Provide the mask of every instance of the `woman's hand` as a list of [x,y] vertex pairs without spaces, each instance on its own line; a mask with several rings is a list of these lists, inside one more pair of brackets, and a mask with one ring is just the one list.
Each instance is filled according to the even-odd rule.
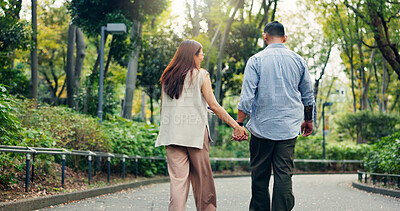
[[245,126],[241,126],[234,128],[234,130],[232,136],[232,140],[233,140],[241,142],[241,141],[246,140],[248,139],[248,135],[244,127]]

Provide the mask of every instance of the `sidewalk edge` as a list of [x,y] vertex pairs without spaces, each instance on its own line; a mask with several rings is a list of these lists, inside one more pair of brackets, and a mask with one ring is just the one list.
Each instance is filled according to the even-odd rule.
[[[66,203],[73,201],[81,200],[98,196],[106,194],[114,193],[120,191],[146,185],[169,182],[169,177],[163,177],[161,178],[157,178],[147,179],[143,181],[134,182],[123,184],[97,188],[86,190],[48,196],[36,198],[23,199],[18,201],[2,202],[0,204],[0,211],[16,211],[35,210],[45,208],[56,205]],[[242,174],[230,175],[216,174],[213,178],[220,178],[239,177],[250,176],[250,174]]]
[[360,182],[352,182],[352,186],[355,188],[365,191],[373,193],[376,193],[384,195],[393,197],[400,198],[400,191],[387,189],[375,187],[373,187],[359,183]]
[[54,195],[36,198],[24,199],[16,201],[4,202],[0,203],[0,211],[14,211],[33,210],[40,209],[52,206],[59,204],[66,203],[73,201],[80,200],[97,196],[116,192],[145,185],[160,183],[169,182],[169,177],[163,177],[161,178],[157,178],[149,179],[142,181],[134,182],[123,184],[104,187],[91,189],[87,190],[68,193]]

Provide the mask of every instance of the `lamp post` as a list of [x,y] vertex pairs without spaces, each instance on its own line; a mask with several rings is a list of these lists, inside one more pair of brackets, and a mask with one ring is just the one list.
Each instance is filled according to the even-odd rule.
[[103,104],[103,93],[104,73],[104,55],[105,37],[105,33],[106,31],[111,33],[112,34],[119,34],[126,33],[126,25],[122,23],[108,23],[107,26],[102,26],[101,29],[100,53],[100,60],[99,89],[99,93],[98,110],[97,114],[98,114],[100,124],[102,122],[103,110],[102,108]]
[[331,106],[334,104],[331,102],[326,102],[324,103],[323,104],[322,112],[323,122],[323,157],[324,161],[326,159],[326,155],[325,140],[325,114],[324,110],[325,106]]

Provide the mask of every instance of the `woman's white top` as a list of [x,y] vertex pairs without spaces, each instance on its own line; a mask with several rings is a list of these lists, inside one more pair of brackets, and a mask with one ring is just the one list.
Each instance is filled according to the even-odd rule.
[[[198,148],[201,149],[203,148],[205,130],[208,129],[207,104],[204,97],[203,98],[201,87],[208,73],[205,69],[194,69],[192,74],[188,73],[184,81],[184,85],[180,99],[173,99],[163,91],[162,100],[161,122],[158,137],[156,141],[155,146],[175,145]],[[191,74],[192,76],[192,80],[190,80]]]

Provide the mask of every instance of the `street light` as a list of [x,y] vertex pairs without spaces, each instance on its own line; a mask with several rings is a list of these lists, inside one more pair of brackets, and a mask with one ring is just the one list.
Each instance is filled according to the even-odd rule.
[[324,110],[325,106],[331,106],[334,104],[331,102],[326,102],[324,103],[323,104],[322,112],[323,122],[323,157],[324,161],[326,159],[326,155],[325,140],[325,114]]
[[105,36],[105,31],[109,32],[112,34],[121,34],[126,33],[126,25],[122,23],[108,23],[107,26],[102,26],[101,28],[100,57],[100,62],[99,89],[99,94],[98,109],[98,113],[99,121],[101,124],[102,120],[102,116],[103,111],[102,107],[103,103],[103,93],[104,73],[104,56]]

